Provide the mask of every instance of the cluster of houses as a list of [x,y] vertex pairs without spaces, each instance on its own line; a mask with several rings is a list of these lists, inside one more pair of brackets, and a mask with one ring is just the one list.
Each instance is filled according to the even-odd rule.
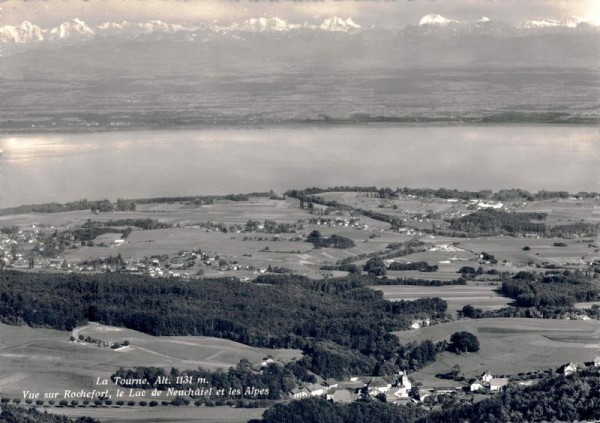
[[[403,372],[391,377],[352,378],[348,381],[325,380],[321,383],[306,384],[291,391],[289,395],[290,399],[295,400],[313,397],[322,397],[335,403],[349,403],[362,398],[372,398],[385,399],[386,402],[400,405],[409,402],[419,402],[432,395],[454,394],[468,392],[474,394],[487,392],[492,393],[499,392],[505,389],[511,380],[507,377],[495,377],[488,371],[486,371],[466,387],[459,387],[455,389],[422,389],[414,390],[413,385],[407,375]],[[576,373],[580,367],[577,363],[571,362],[559,367],[558,372],[566,376]],[[585,364],[585,366],[600,367],[600,355],[591,362]],[[534,380],[517,382],[521,385],[533,385]]]
[[33,244],[35,242],[40,231],[34,224],[25,228],[19,228],[17,232],[8,231],[0,233],[0,265],[3,267],[11,265],[14,266],[21,266],[26,267],[28,264],[28,260],[18,247],[29,244]]
[[296,388],[288,396],[293,400],[314,397],[323,397],[333,402],[348,403],[363,398],[385,397],[386,402],[395,403],[404,403],[411,401],[410,392],[412,388],[412,384],[408,377],[403,371],[397,375],[388,377],[374,377],[363,380],[356,377],[351,378],[349,381],[340,382],[333,380],[327,380],[320,384],[315,383]]
[[562,366],[558,369],[558,373],[562,374],[565,376],[569,376],[576,373],[580,368],[585,367],[600,367],[600,356],[596,356],[591,362],[586,362],[581,366],[575,362],[570,362]]
[[482,200],[474,199],[470,200],[470,204],[478,208],[479,209],[503,209],[501,208],[505,205],[501,202],[487,202]]
[[494,377],[488,370],[475,381],[471,383],[469,388],[470,392],[478,392],[486,389],[492,392],[496,392],[502,390],[509,383],[509,379],[505,377]]
[[[509,378],[503,377],[494,377],[489,371],[485,371],[477,380],[472,382],[469,387],[469,392],[479,392],[487,389],[490,392],[495,392],[500,391],[507,386],[509,382]],[[596,356],[591,362],[586,363],[582,366],[575,362],[570,362],[563,365],[558,368],[557,373],[561,374],[565,376],[569,376],[574,374],[583,367],[600,367],[600,356]],[[534,381],[535,380],[524,381],[518,382],[519,385],[530,385],[536,382]]]
[[333,227],[343,227],[356,229],[363,230],[368,230],[369,226],[365,224],[360,223],[360,219],[350,218],[337,218],[333,219],[327,218],[320,218],[316,219],[311,219],[307,222],[313,224],[320,226]]

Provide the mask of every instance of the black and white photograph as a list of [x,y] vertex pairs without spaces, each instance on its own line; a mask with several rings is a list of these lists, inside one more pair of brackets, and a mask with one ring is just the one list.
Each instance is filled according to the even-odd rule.
[[600,0],[0,0],[0,423],[483,423],[600,422]]

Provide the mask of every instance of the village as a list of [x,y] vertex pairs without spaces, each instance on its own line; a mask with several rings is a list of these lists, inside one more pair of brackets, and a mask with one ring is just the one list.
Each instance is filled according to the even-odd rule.
[[412,381],[406,373],[401,371],[397,376],[367,378],[361,377],[354,377],[347,381],[326,380],[294,389],[288,396],[294,400],[312,397],[322,397],[334,403],[348,403],[362,399],[374,399],[384,402],[399,405],[405,405],[409,403],[420,404],[432,408],[438,407],[450,398],[454,401],[477,402],[502,391],[512,384],[523,387],[532,386],[541,378],[553,374],[560,374],[566,376],[574,375],[583,368],[589,367],[600,368],[600,354],[593,361],[580,364],[572,362],[567,363],[554,370],[553,369],[509,375],[494,376],[488,370],[476,377],[466,380],[459,370],[453,370],[453,376],[458,380],[463,380],[461,384],[453,388],[429,388],[420,383]]

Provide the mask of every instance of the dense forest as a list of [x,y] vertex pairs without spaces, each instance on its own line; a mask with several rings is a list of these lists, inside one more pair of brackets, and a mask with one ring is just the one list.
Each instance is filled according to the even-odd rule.
[[310,398],[285,404],[278,404],[266,411],[261,420],[252,420],[248,423],[385,423],[412,423],[428,414],[424,408],[413,406],[401,406],[375,401],[359,401],[348,404],[334,404],[323,399]]
[[591,368],[582,370],[571,376],[556,375],[548,377],[529,387],[520,387],[511,385],[503,392],[476,403],[449,400],[440,411],[431,411],[411,405],[405,406],[392,405],[374,400],[356,402],[349,404],[333,404],[323,399],[308,399],[275,406],[265,412],[262,419],[250,423],[378,423],[382,422],[413,423],[519,423],[549,421],[588,421],[600,419],[600,368]]
[[452,230],[463,232],[467,234],[479,236],[491,236],[505,234],[513,235],[530,233],[542,236],[560,237],[583,236],[597,236],[600,232],[600,224],[596,224],[580,222],[562,225],[550,226],[542,222],[548,217],[545,213],[512,213],[490,209],[482,209],[468,215],[454,219],[449,223]]
[[398,262],[394,261],[388,265],[388,270],[397,271],[406,271],[417,270],[423,272],[435,272],[439,269],[438,265],[430,265],[424,261],[413,262],[407,263]]
[[459,218],[452,220],[450,226],[454,230],[474,234],[496,235],[508,233],[527,233],[544,234],[546,231],[546,224],[538,222],[546,218],[546,213],[511,213],[489,209],[483,209]]
[[501,290],[502,295],[515,299],[517,307],[534,307],[538,308],[553,307],[572,307],[575,302],[596,301],[600,295],[600,291],[596,285],[592,284],[589,277],[580,271],[548,271],[544,273],[528,272],[522,271],[511,277],[504,275]]
[[275,275],[259,279],[254,283],[244,283],[232,278],[187,281],[110,273],[89,275],[73,274],[69,275],[2,271],[0,275],[0,321],[7,323],[69,330],[90,320],[137,330],[153,335],[198,335],[219,337],[258,347],[281,348],[301,348],[308,356],[303,362],[307,369],[326,377],[342,377],[352,374],[390,374],[401,368],[419,368],[435,359],[435,352],[427,344],[421,352],[420,345],[400,345],[396,337],[388,332],[407,329],[415,318],[445,319],[447,304],[439,298],[392,302],[384,300],[382,293],[368,288],[364,279],[351,277],[313,281],[299,276]]
[[341,236],[334,234],[328,237],[323,237],[319,231],[315,230],[308,235],[306,242],[312,243],[315,248],[331,248],[344,249],[351,248],[355,247],[355,243],[351,239]]
[[545,379],[530,387],[518,387],[511,385],[503,392],[490,398],[475,404],[458,404],[452,407],[447,407],[442,411],[433,413],[428,417],[420,419],[417,423],[439,423],[454,422],[485,423],[559,421],[588,421],[600,419],[600,369],[596,368],[582,370],[571,376],[556,375]]
[[89,220],[85,222],[82,226],[84,228],[91,228],[111,226],[116,226],[137,227],[141,229],[148,230],[167,228],[173,226],[169,224],[162,223],[155,219],[145,218],[137,218],[135,219],[129,218],[125,219],[102,221],[95,221]]

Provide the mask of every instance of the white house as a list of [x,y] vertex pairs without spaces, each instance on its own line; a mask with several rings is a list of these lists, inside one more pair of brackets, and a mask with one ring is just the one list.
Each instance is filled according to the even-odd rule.
[[476,392],[482,389],[483,387],[483,385],[482,384],[478,382],[475,382],[470,385],[470,391],[472,392]]
[[300,399],[309,397],[310,395],[309,391],[305,388],[295,388],[289,393],[290,398],[295,399]]
[[306,387],[307,390],[310,394],[310,396],[319,396],[324,395],[326,391],[324,387],[320,385],[316,384],[311,384]]
[[508,378],[492,378],[489,385],[490,387],[490,391],[494,392],[495,391],[499,391],[503,389],[508,383]]
[[379,393],[383,393],[387,392],[392,388],[392,384],[380,377],[375,377],[369,382],[368,386],[368,390],[369,394],[373,396]]
[[270,357],[265,360],[261,362],[260,367],[266,367],[270,364],[276,363],[276,361],[272,358]]
[[575,373],[577,371],[578,367],[577,368],[577,363],[573,362],[571,362],[565,365],[560,369],[562,373],[566,376],[568,376]]

